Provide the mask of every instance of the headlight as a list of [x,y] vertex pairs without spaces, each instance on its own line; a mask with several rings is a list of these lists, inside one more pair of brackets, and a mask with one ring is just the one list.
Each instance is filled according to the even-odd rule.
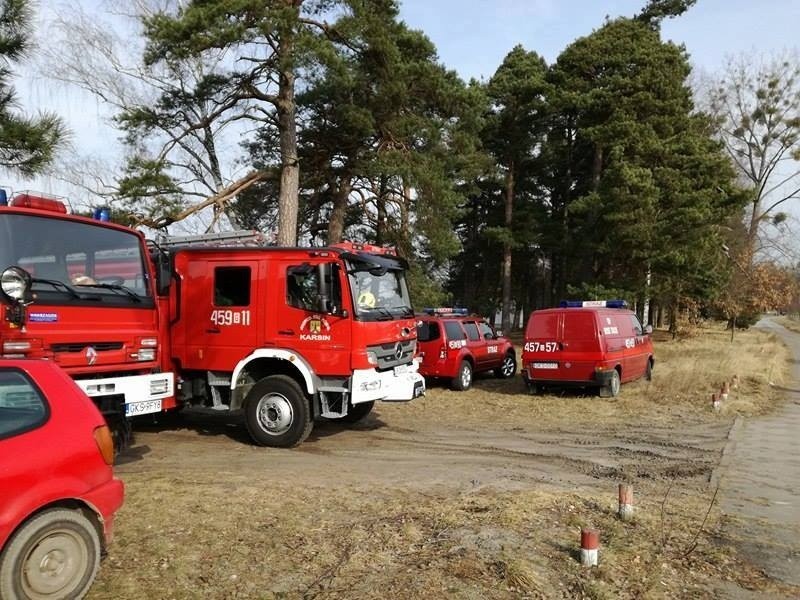
[[374,365],[378,365],[378,360],[377,355],[375,352],[371,351],[367,351],[366,353],[367,361],[369,364]]
[[0,289],[6,297],[15,302],[22,302],[26,297],[31,285],[31,278],[27,271],[19,267],[8,267],[0,276]]

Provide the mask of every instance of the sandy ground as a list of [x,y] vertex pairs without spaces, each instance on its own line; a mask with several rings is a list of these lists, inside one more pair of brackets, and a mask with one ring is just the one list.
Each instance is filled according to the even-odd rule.
[[[770,578],[738,552],[725,533],[710,480],[737,414],[767,412],[781,400],[766,383],[787,365],[768,334],[744,331],[739,338],[771,359],[749,368],[718,352],[709,352],[705,340],[664,341],[654,382],[628,383],[617,400],[573,393],[527,396],[519,379],[504,381],[482,376],[471,391],[459,394],[434,383],[425,399],[406,405],[380,405],[360,424],[348,428],[320,422],[307,442],[292,451],[250,446],[243,426],[219,418],[193,417],[179,426],[139,426],[134,447],[122,456],[116,473],[127,483],[126,503],[119,513],[116,538],[89,598],[521,598],[760,597],[798,597],[800,590]],[[742,390],[720,414],[710,410],[705,376],[717,377],[721,370],[741,369]],[[577,562],[579,531],[584,525],[601,528],[601,567],[586,571]],[[634,484],[638,517],[626,524],[615,518],[617,486],[621,481]]]

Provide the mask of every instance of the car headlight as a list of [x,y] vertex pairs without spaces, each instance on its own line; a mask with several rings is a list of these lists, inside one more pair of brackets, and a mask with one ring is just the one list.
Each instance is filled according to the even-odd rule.
[[3,271],[0,277],[0,289],[5,296],[15,302],[20,302],[25,299],[31,286],[31,278],[27,271],[19,267],[9,267]]
[[378,360],[377,355],[375,352],[371,351],[367,351],[366,354],[367,362],[372,365],[378,365]]

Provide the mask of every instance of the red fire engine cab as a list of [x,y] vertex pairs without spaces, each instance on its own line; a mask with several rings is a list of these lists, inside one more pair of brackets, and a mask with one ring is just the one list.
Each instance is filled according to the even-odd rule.
[[179,402],[212,410],[243,412],[248,431],[256,443],[269,446],[293,446],[308,437],[316,417],[355,421],[369,414],[375,401],[408,401],[425,393],[424,379],[418,372],[415,320],[405,280],[406,262],[389,250],[375,246],[345,243],[323,248],[294,248],[262,246],[256,233],[230,233],[162,239],[155,244],[153,257],[158,267],[158,292],[169,321],[170,352],[180,383]]
[[67,214],[66,206],[59,200],[29,193],[19,194],[8,200],[4,190],[0,190],[0,358],[47,358],[60,365],[96,403],[118,436],[117,443],[124,443],[129,431],[127,416],[152,412],[175,406],[173,374],[163,368],[164,350],[150,262],[142,233],[101,220]]

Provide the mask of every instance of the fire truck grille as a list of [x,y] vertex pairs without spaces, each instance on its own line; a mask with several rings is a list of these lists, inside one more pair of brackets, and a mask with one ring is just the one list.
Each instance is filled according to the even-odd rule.
[[77,342],[75,343],[53,344],[51,349],[55,352],[68,353],[76,353],[84,351],[91,346],[98,352],[118,350],[123,348],[123,342]]
[[368,347],[367,350],[375,353],[378,360],[377,370],[382,370],[409,363],[412,360],[415,349],[415,340],[402,341]]

